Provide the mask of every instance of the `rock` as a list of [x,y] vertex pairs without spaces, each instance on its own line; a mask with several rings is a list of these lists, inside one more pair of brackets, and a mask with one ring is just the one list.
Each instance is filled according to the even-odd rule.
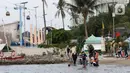
[[46,52],[44,52],[43,51],[42,56],[45,56],[46,54]]

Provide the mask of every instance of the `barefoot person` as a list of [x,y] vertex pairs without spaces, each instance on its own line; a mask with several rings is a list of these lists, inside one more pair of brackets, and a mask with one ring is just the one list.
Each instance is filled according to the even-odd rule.
[[76,52],[72,54],[73,62],[76,67],[77,54]]
[[70,57],[70,49],[68,45],[67,47],[67,55],[69,59]]
[[70,50],[70,52],[68,56],[69,56],[69,62],[68,67],[70,67],[70,65],[71,65],[73,61],[72,56],[72,50]]
[[86,58],[87,56],[83,50],[82,54],[82,58],[83,64],[83,68],[86,68],[87,60]]
[[94,55],[93,65],[95,66],[99,66],[98,58],[99,54],[96,50],[95,53],[95,57]]

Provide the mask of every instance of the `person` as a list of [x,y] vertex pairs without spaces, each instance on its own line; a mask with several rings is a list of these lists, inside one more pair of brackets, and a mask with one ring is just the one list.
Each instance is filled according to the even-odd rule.
[[72,50],[70,50],[69,57],[69,62],[68,67],[70,67],[70,65],[71,65],[73,60],[72,59]]
[[76,52],[72,54],[73,62],[76,67],[77,54]]
[[127,45],[123,45],[125,46],[122,48],[124,48],[125,58],[128,58],[128,50],[127,52],[128,48]]
[[89,49],[89,59],[91,66],[92,64],[92,57],[94,57],[94,49],[93,45],[89,44],[91,45],[88,45]]
[[67,55],[69,59],[70,57],[69,53],[70,55],[70,49],[68,45],[67,48]]
[[98,59],[99,54],[96,50],[95,53],[95,57],[94,55],[93,65],[95,66],[99,66]]
[[82,56],[83,66],[83,68],[86,68],[86,66],[87,62],[86,64],[87,60],[86,58],[87,56],[83,50]]
[[122,57],[121,50],[122,52],[122,47],[120,45],[118,52],[118,56],[121,57]]

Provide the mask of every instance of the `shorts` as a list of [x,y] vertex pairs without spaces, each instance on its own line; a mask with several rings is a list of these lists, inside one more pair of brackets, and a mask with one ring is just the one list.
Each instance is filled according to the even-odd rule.
[[83,65],[86,65],[87,61],[86,63],[86,60],[83,60]]

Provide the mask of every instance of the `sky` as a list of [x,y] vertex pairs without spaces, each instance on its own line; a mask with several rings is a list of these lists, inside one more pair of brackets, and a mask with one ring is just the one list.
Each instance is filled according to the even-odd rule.
[[[38,22],[37,22],[39,30],[41,27],[44,27],[44,22],[42,17],[43,13],[42,4],[42,0],[3,0],[0,2],[0,24],[3,24],[2,19],[3,19],[5,24],[7,23],[11,23],[17,21],[19,21],[19,10],[14,10],[14,7],[17,7],[13,4],[18,4],[22,2],[27,2],[25,1],[29,2],[26,4],[26,8],[27,6],[28,10],[26,10],[26,16],[29,15],[30,15],[31,20],[26,20],[26,31],[28,31],[31,29],[29,28],[31,23],[34,27],[36,25],[35,22],[36,24],[35,19],[35,12],[34,7],[37,6],[38,6],[37,10],[37,14],[38,18],[37,17]],[[62,22],[61,17],[57,18],[59,17],[55,18],[55,14],[57,10],[56,6],[52,3],[58,3],[58,0],[46,0],[48,5],[46,8],[46,14],[47,14],[46,16],[47,26],[51,26],[51,19],[52,21],[52,26],[59,29],[60,28],[62,28]],[[65,29],[69,29],[68,26],[68,25],[70,26],[71,24],[70,17],[66,12],[65,25]],[[5,13],[6,15],[6,11],[9,11],[10,12],[10,16],[6,16]],[[69,0],[68,1],[69,3]]]

